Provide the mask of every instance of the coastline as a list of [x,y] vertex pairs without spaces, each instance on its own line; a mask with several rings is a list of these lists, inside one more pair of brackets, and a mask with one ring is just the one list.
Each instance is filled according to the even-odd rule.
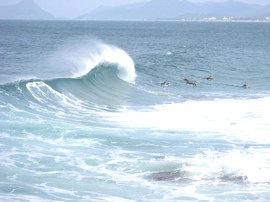
[[270,17],[268,17],[264,19],[237,19],[229,18],[223,19],[225,18],[219,19],[221,18],[212,18],[192,19],[175,19],[177,18],[169,19],[168,18],[162,19],[115,19],[63,19],[65,18],[57,19],[1,19],[0,17],[0,21],[113,21],[118,22],[116,21],[123,22],[210,22],[235,23],[241,22],[242,23],[270,23]]
[[245,22],[249,23],[253,22],[264,23],[270,23],[270,20],[262,19],[251,19],[247,20],[243,19],[232,19],[228,20],[218,19],[197,19],[193,20],[189,19],[179,19],[181,20],[176,20],[174,21],[190,22],[223,22],[225,23],[230,22],[234,23],[232,22]]

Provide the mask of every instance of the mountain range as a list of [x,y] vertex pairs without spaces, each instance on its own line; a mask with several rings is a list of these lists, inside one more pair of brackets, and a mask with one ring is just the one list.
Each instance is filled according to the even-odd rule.
[[45,11],[41,8],[32,0],[23,0],[18,3],[14,5],[12,5],[0,6],[0,19],[15,19],[38,20],[50,20],[55,19],[55,17],[49,13]]
[[114,7],[101,7],[95,10],[81,16],[77,19],[89,19],[102,20],[106,19],[115,20],[140,20],[144,19],[148,20],[163,19],[194,19],[211,18],[213,17],[218,18],[222,18],[226,17],[228,18],[247,19],[264,18],[270,16],[270,5],[266,6],[257,5],[253,4],[248,4],[239,2],[232,0],[226,2],[220,3],[213,2],[201,3],[194,3],[184,0],[153,0],[146,3],[140,3],[122,6]]
[[[100,7],[76,18],[78,20],[147,20],[170,19],[191,19],[216,18],[252,19],[263,19],[270,16],[270,5],[265,6],[253,4],[249,4],[238,2],[234,0],[229,0],[222,3],[213,2],[199,3],[193,3],[186,0],[153,0],[143,3],[138,3],[112,7],[107,6]],[[18,4],[5,6],[0,6],[0,19],[24,19],[47,20],[57,19],[52,15],[45,11],[37,4],[32,0],[21,0]]]

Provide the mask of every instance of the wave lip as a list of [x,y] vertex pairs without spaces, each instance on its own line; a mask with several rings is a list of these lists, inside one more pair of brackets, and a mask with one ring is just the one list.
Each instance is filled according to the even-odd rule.
[[132,59],[125,51],[117,47],[111,45],[103,44],[97,44],[94,50],[89,52],[84,62],[83,68],[78,68],[73,74],[74,77],[79,77],[83,76],[87,74],[93,69],[99,65],[103,63],[116,64],[118,72],[117,75],[119,78],[129,83],[135,83],[135,80],[137,76],[136,74],[134,61]]

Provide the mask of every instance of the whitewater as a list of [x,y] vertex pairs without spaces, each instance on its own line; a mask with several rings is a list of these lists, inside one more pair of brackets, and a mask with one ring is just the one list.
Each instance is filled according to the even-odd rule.
[[[0,201],[211,201],[269,201],[270,197],[270,107],[270,60],[268,56],[270,49],[270,23],[143,22],[73,21],[0,21],[0,56]],[[184,79],[186,78],[195,84],[190,86]],[[206,79],[210,75],[214,79]]]

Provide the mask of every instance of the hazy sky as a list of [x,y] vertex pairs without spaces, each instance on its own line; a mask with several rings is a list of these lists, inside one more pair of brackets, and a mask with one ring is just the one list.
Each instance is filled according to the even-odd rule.
[[[80,15],[84,14],[102,5],[115,6],[123,4],[126,4],[138,2],[142,2],[151,1],[149,0],[33,0],[44,9],[52,14],[57,17],[70,18],[76,17]],[[270,4],[270,0],[237,0],[239,1],[247,3],[252,3],[264,5],[266,4]],[[5,5],[18,3],[21,0],[0,0],[0,5]],[[190,0],[188,1],[197,2],[204,2],[208,1],[223,2],[227,0]]]

